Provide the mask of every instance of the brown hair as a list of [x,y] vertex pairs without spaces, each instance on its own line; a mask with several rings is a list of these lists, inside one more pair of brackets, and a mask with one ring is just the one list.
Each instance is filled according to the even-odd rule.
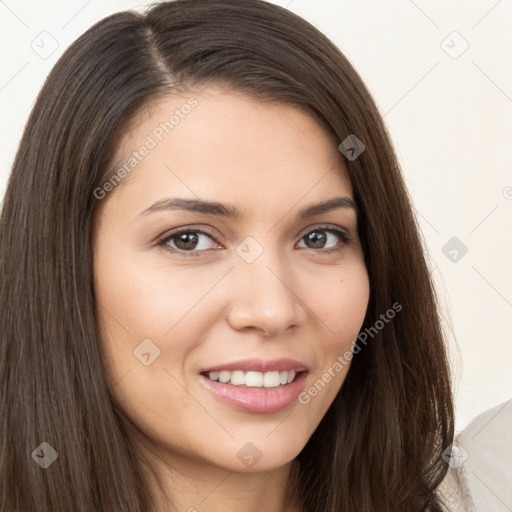
[[[0,367],[1,407],[0,511],[83,512],[149,512],[152,500],[137,459],[132,454],[118,410],[112,405],[102,367],[92,275],[91,220],[97,202],[93,192],[108,174],[121,127],[151,100],[202,84],[221,84],[259,98],[305,108],[323,124],[338,143],[354,133],[367,148],[356,160],[345,158],[359,212],[359,230],[370,280],[370,299],[363,328],[370,328],[394,302],[404,309],[354,356],[350,370],[338,396],[299,456],[299,499],[304,512],[441,511],[435,490],[448,470],[440,455],[453,438],[453,410],[448,366],[435,295],[409,199],[384,124],[365,85],[340,50],[313,26],[285,9],[259,0],[179,0],[152,5],[145,14],[121,11],[97,23],[67,49],[47,78],[27,123],[7,187],[0,224],[1,363]],[[58,452],[58,460],[43,471],[30,455],[44,440]]]

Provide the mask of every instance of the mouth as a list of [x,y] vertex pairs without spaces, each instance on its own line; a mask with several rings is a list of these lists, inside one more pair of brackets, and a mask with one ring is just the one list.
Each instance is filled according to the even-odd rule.
[[308,369],[304,364],[288,359],[280,359],[271,361],[247,360],[206,369],[200,372],[200,381],[213,395],[223,403],[245,412],[269,414],[283,410],[293,404],[304,387]]

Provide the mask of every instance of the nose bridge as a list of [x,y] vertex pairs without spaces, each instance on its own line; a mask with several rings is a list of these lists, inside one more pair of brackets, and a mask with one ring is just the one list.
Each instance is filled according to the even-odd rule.
[[296,286],[295,280],[286,260],[286,255],[279,252],[279,247],[270,247],[249,237],[236,248],[235,268],[231,274],[233,295],[231,300],[229,320],[232,326],[237,329],[248,327],[260,328],[268,334],[275,334],[292,326],[300,324],[305,319],[305,313],[300,302],[294,290]]

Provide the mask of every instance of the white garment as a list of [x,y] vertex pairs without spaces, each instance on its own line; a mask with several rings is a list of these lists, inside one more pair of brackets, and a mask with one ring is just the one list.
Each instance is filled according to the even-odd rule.
[[451,466],[449,471],[438,490],[447,505],[447,512],[512,512],[512,399],[481,414],[476,418],[456,437],[454,449],[456,453],[455,457],[446,459]]

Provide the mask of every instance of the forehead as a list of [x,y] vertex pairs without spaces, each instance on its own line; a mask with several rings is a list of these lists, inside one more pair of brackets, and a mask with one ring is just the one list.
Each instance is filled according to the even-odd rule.
[[257,100],[242,93],[210,88],[161,98],[141,109],[125,128],[116,151],[114,169],[123,167],[127,170],[119,188],[132,189],[141,198],[166,193],[185,193],[190,196],[215,198],[246,203],[257,198],[273,204],[287,198],[288,202],[297,202],[306,194],[324,195],[333,189],[348,196],[352,194],[350,179],[333,137],[318,120],[305,110],[288,104]]

